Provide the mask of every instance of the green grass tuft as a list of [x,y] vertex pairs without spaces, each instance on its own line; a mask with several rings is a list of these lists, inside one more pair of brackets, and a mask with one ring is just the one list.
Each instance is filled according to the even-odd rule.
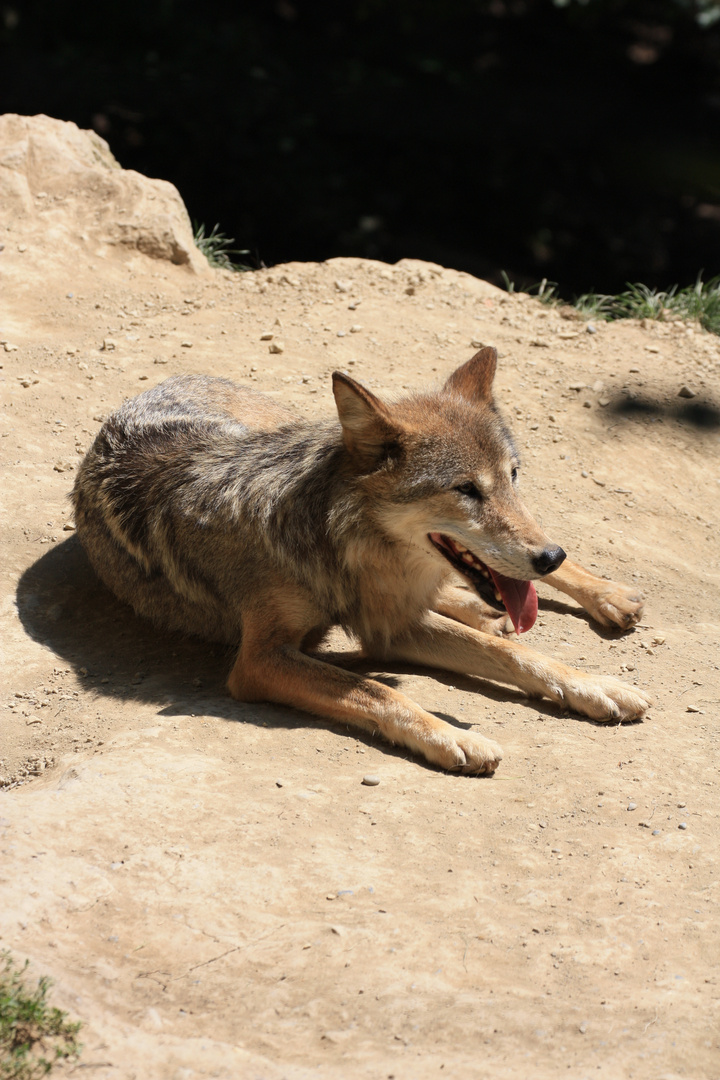
[[40,978],[35,989],[30,986],[25,976],[28,961],[20,970],[6,951],[0,954],[0,1080],[33,1080],[47,1075],[55,1064],[62,1060],[78,1056],[81,1047],[76,1038],[81,1024],[67,1022],[67,1013],[46,1004],[46,996],[51,983],[47,977]]
[[[695,285],[681,288],[677,284],[665,290],[653,289],[641,283],[629,284],[625,291],[614,296],[592,292],[587,293],[575,298],[572,304],[586,319],[611,320],[624,318],[662,320],[688,320],[698,322],[706,331],[720,335],[720,275],[704,282],[699,274]],[[557,284],[544,279],[538,284],[530,287],[524,291],[539,298],[543,303],[555,305],[563,303],[557,292]],[[503,273],[504,284],[508,292],[516,293],[516,285]]]
[[195,245],[206,257],[212,267],[234,271],[249,271],[251,267],[242,263],[236,262],[230,257],[236,255],[249,255],[249,249],[233,249],[231,245],[235,243],[234,238],[229,238],[219,231],[219,223],[215,225],[210,233],[206,235],[204,224],[193,223]]

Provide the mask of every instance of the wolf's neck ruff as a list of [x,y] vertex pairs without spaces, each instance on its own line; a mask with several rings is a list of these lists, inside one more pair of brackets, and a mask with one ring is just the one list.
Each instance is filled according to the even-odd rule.
[[431,533],[428,538],[458,572],[468,580],[483,599],[499,610],[506,609],[518,634],[529,631],[536,621],[538,606],[537,594],[532,582],[515,579],[503,575],[486,564],[471,552],[448,536],[438,533]]

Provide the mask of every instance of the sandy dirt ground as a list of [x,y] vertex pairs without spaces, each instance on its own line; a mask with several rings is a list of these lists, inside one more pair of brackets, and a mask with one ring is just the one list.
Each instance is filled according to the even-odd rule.
[[[0,354],[3,525],[0,730],[0,945],[56,981],[52,1000],[84,1022],[82,1066],[99,1080],[223,1078],[554,1078],[715,1078],[720,1077],[718,879],[718,706],[720,699],[720,479],[717,418],[719,339],[683,323],[592,323],[441,267],[406,260],[393,266],[350,258],[243,273],[194,270],[120,247],[65,256],[41,230],[25,236],[26,217],[9,215],[2,224]],[[497,393],[519,439],[524,499],[570,556],[598,573],[636,584],[648,598],[642,624],[629,634],[600,630],[574,605],[541,586],[541,615],[527,643],[586,670],[616,675],[651,691],[655,704],[642,724],[598,725],[504,687],[417,668],[369,669],[435,713],[473,725],[502,744],[506,755],[493,779],[450,775],[362,734],[281,707],[233,704],[223,686],[232,657],[224,648],[157,632],[99,586],[74,536],[69,494],[76,468],[103,420],[122,400],[180,371],[234,377],[313,417],[333,410],[329,373],[346,369],[382,397],[439,383],[481,343],[500,349]]]

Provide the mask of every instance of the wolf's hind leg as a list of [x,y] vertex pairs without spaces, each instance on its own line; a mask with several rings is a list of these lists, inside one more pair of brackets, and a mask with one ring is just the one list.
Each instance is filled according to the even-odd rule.
[[231,695],[242,701],[270,701],[302,709],[333,721],[346,722],[370,732],[378,732],[390,742],[409,748],[439,767],[470,773],[493,773],[502,757],[502,750],[497,744],[473,732],[458,728],[426,712],[404,695],[375,681],[341,669],[301,652],[296,643],[286,640],[297,635],[283,635],[276,624],[269,628],[266,612],[259,617],[244,619],[242,646],[228,680]]
[[623,629],[628,629],[636,624],[643,615],[643,599],[637,588],[597,577],[577,564],[566,559],[558,570],[546,576],[543,581],[576,600],[597,622],[606,627],[617,626]]
[[650,699],[644,692],[611,677],[587,674],[545,656],[516,641],[502,639],[481,633],[434,612],[428,612],[421,624],[399,640],[393,642],[387,655],[391,658],[482,677],[517,686],[530,695],[547,697],[595,720],[629,720],[641,717],[649,707]]

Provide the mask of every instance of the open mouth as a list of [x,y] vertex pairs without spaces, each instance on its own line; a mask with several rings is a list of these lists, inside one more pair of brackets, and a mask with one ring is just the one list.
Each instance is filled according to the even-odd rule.
[[507,611],[518,634],[531,630],[537,617],[538,605],[537,593],[532,583],[508,577],[491,568],[470,551],[446,535],[431,532],[428,537],[437,550],[443,555],[456,571],[466,578],[481,598],[498,611]]

